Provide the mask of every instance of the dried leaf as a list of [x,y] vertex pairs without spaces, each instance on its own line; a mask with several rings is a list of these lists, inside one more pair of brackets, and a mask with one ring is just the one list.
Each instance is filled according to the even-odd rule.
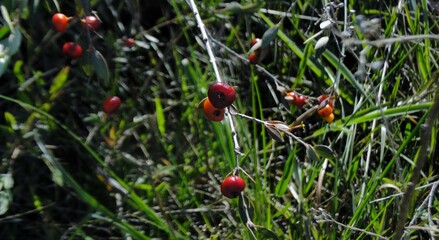
[[277,128],[272,125],[266,123],[264,124],[270,137],[277,141],[284,142],[284,141],[283,137],[281,133]]

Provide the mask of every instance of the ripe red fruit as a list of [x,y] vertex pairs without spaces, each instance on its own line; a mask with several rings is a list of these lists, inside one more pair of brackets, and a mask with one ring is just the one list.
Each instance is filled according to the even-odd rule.
[[257,64],[259,59],[258,53],[257,55],[254,51],[253,53],[251,53],[248,55],[248,59],[251,64]]
[[61,13],[57,13],[53,15],[52,19],[52,23],[56,31],[60,32],[64,32],[67,30],[69,19],[67,16]]
[[224,119],[225,109],[223,108],[217,108],[212,105],[208,98],[207,97],[204,101],[203,108],[205,114],[208,119],[212,121],[221,121]]
[[214,107],[219,108],[224,108],[229,106],[233,103],[236,98],[236,93],[234,87],[233,87],[226,83],[220,83],[218,82],[211,85],[210,86],[208,90],[208,98]]
[[100,27],[101,23],[101,22],[97,17],[93,16],[87,16],[81,21],[81,25],[84,27],[88,27],[93,30],[95,31]]
[[319,108],[318,111],[318,115],[324,117],[326,117],[333,113],[333,107],[330,106],[330,104],[326,104],[323,108]]
[[121,101],[119,97],[117,96],[113,96],[111,97],[107,97],[102,106],[103,111],[107,114],[110,114],[116,111],[120,107],[121,103]]
[[75,59],[81,56],[82,54],[82,48],[80,45],[76,44],[73,42],[65,42],[62,49],[63,54],[73,59]]
[[124,40],[124,44],[128,47],[133,47],[135,44],[135,40],[132,38],[128,38]]
[[244,180],[241,177],[237,176],[227,176],[223,181],[221,185],[221,192],[225,197],[230,198],[235,198],[239,196],[244,189],[246,185]]
[[307,102],[307,98],[305,96],[297,94],[296,92],[290,92],[286,93],[286,100],[295,105],[299,108],[303,107],[306,103]]
[[323,104],[328,104],[332,107],[333,107],[333,103],[332,99],[326,100],[327,99],[331,97],[328,95],[322,95],[318,97],[318,103],[321,104],[322,104],[323,100],[324,101],[326,102]]

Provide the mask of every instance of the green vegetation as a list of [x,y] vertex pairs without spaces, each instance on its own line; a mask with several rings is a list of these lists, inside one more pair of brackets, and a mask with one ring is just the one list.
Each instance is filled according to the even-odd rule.
[[[402,239],[433,239],[439,236],[439,154],[438,150],[439,76],[439,4],[434,1],[346,1],[339,3],[324,1],[246,1],[227,3],[214,0],[196,1],[197,8],[190,7],[190,1],[97,1],[23,1],[3,0],[1,4],[0,31],[0,239]],[[226,111],[222,121],[209,121],[199,103],[208,95],[209,85],[220,80],[236,87],[236,99]],[[246,183],[227,183],[225,193],[233,198],[223,197],[220,185],[228,175],[239,175]],[[222,119],[223,115],[210,105],[211,119]],[[120,97],[116,101],[103,107],[104,101],[113,96]],[[54,28],[51,16],[61,12],[69,18],[59,15]],[[321,102],[320,95],[330,95],[333,99]],[[200,18],[205,26],[206,36],[201,32]],[[70,49],[63,49],[65,42],[73,42]]]

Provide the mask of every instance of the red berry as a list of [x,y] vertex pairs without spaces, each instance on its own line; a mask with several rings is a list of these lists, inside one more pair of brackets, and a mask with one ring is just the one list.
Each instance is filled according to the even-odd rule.
[[209,120],[214,121],[221,121],[224,119],[225,109],[223,108],[217,108],[212,105],[208,98],[206,98],[203,105],[203,109],[206,116]]
[[244,181],[241,177],[237,176],[227,176],[223,181],[221,185],[221,192],[225,197],[230,198],[235,198],[239,196],[244,189],[246,185]]
[[81,25],[84,27],[88,27],[93,30],[95,31],[100,27],[101,23],[101,22],[97,17],[93,16],[87,16],[81,21]]
[[248,57],[249,62],[252,64],[258,64],[259,58],[258,53],[257,55],[254,51],[253,53],[250,53]]
[[236,98],[236,93],[234,87],[233,87],[226,83],[218,83],[218,82],[211,85],[210,86],[208,90],[208,98],[214,107],[219,108],[224,108],[229,106],[233,103]]
[[[331,100],[329,95],[322,95],[318,97],[318,101],[321,106],[323,101],[324,102],[322,107],[327,104],[329,104],[332,108],[333,106],[333,101]],[[329,98],[329,100],[325,100],[327,99]]]
[[318,111],[318,115],[322,117],[326,117],[333,113],[333,107],[330,106],[330,104],[326,104],[323,108],[319,108]]
[[322,118],[324,122],[331,123],[332,123],[335,117],[335,116],[332,112],[331,114]]
[[102,106],[103,111],[107,114],[110,114],[116,111],[117,111],[121,104],[121,101],[119,97],[117,96],[113,96],[111,97],[107,97]]
[[64,32],[67,30],[69,19],[67,16],[61,13],[57,13],[53,15],[52,19],[52,23],[57,32]]
[[82,54],[82,48],[80,45],[76,44],[73,42],[65,42],[62,49],[63,54],[73,59],[75,59],[81,56]]
[[297,95],[297,96],[294,103],[296,106],[296,107],[300,108],[304,106],[306,104],[307,100],[307,98],[305,96],[301,95]]
[[124,40],[124,44],[128,47],[133,47],[135,44],[135,40],[132,38],[128,38]]
[[257,42],[261,40],[260,38],[256,38],[252,39],[252,40],[250,44],[252,46],[254,46]]

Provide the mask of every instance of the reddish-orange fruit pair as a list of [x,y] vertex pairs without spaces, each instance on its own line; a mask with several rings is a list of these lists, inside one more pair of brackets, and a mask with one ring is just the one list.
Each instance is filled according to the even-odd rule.
[[307,102],[307,98],[303,95],[298,94],[295,92],[289,92],[287,93],[286,94],[286,99],[292,103],[298,108],[299,108],[303,107],[306,103]]
[[81,46],[80,45],[73,42],[67,42],[63,44],[62,50],[63,54],[69,57],[70,58],[74,59],[78,58],[82,55],[82,51],[83,51]]

